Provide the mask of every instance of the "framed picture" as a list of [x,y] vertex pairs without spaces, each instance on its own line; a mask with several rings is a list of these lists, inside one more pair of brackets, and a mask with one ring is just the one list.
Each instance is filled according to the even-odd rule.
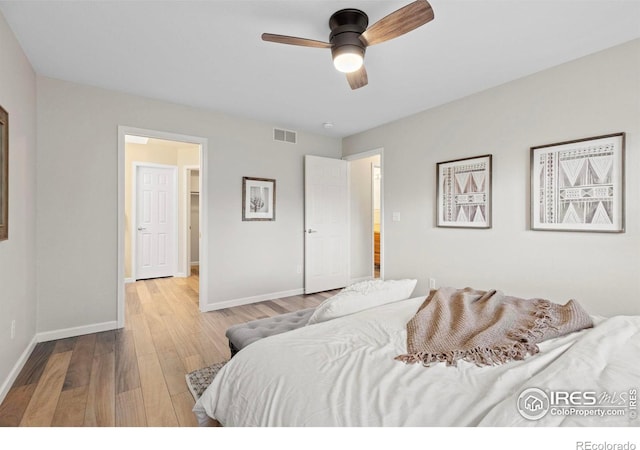
[[243,186],[242,221],[275,221],[276,191],[276,180],[274,179],[243,177]]
[[0,105],[0,241],[8,240],[8,182],[9,170],[8,166],[9,162],[8,158],[9,142],[8,135],[9,131],[8,118],[8,113]]
[[491,228],[492,164],[492,154],[437,163],[437,227],[476,228]]
[[618,133],[541,146],[531,147],[531,230],[542,230],[598,232],[624,232],[624,157],[625,133]]

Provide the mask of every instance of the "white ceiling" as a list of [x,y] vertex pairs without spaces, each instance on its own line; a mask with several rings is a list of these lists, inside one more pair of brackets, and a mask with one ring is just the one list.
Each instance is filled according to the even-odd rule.
[[[77,82],[266,121],[276,126],[336,136],[350,135],[612,46],[640,37],[640,0],[579,1],[575,0],[430,0],[436,19],[402,37],[368,48],[365,60],[370,85],[352,92],[344,76],[333,68],[329,50],[261,42],[260,35],[264,32],[328,41],[328,19],[333,12],[350,6],[367,12],[371,24],[412,0],[364,1],[360,0],[226,1],[20,1],[0,1],[0,8],[35,69],[41,75]],[[333,129],[323,129],[323,122],[333,122]]]

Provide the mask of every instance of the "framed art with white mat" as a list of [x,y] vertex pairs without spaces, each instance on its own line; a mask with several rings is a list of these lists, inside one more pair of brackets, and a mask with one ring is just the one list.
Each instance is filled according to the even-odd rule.
[[534,147],[531,148],[531,230],[539,230],[624,233],[624,159],[625,133],[612,134]]
[[492,154],[437,163],[437,227],[474,228],[491,228],[492,168]]

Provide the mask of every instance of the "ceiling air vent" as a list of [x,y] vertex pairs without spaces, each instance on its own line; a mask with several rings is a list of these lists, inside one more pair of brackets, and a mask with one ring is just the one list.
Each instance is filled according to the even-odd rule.
[[273,137],[275,141],[287,142],[290,143],[295,144],[297,140],[296,132],[282,129],[274,128],[273,131]]

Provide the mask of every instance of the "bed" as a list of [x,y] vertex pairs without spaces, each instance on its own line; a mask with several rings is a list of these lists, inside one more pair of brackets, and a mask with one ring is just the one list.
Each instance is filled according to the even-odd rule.
[[[382,305],[259,340],[243,349],[223,367],[193,407],[201,424],[213,417],[224,426],[329,426],[340,427],[489,426],[640,426],[637,416],[637,390],[640,386],[640,316],[593,317],[594,327],[539,343],[540,352],[524,359],[486,368],[462,360],[454,367],[439,363],[426,368],[419,364],[406,364],[393,358],[406,351],[407,324],[426,297],[415,297]],[[542,417],[532,419],[520,413],[523,402],[540,401],[539,397],[524,398],[522,394],[528,392],[552,395]]]

